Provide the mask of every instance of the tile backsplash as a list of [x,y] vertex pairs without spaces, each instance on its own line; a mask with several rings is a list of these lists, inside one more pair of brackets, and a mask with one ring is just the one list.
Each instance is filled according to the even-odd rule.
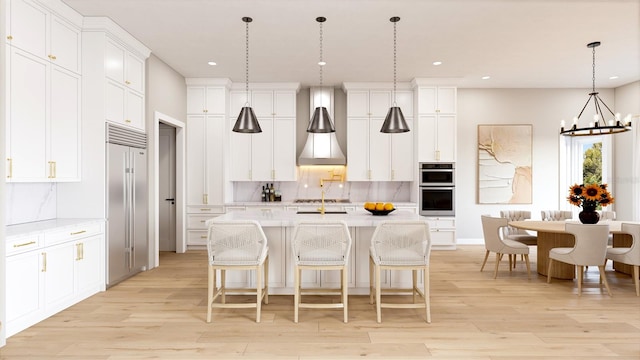
[[7,183],[5,188],[6,192],[5,202],[6,225],[11,225],[37,221],[47,220],[56,218],[56,183]]

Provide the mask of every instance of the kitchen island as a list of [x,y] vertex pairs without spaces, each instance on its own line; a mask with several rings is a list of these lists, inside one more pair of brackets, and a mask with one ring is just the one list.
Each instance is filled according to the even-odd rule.
[[[371,238],[376,226],[381,222],[388,220],[418,220],[427,221],[427,219],[412,212],[397,210],[385,216],[375,216],[363,210],[351,212],[344,214],[298,214],[294,211],[278,210],[263,210],[232,211],[208,221],[247,220],[254,220],[259,222],[263,228],[268,240],[270,262],[269,267],[269,293],[274,294],[293,294],[294,287],[293,270],[293,261],[291,251],[291,240],[295,225],[301,221],[336,220],[345,221],[350,231],[353,240],[351,253],[349,261],[349,285],[351,294],[368,294],[369,288],[369,249]],[[340,284],[339,271],[305,271],[302,275],[302,287],[325,288],[338,288]],[[411,287],[411,272],[395,271],[391,274],[386,271],[381,278],[382,286],[395,288],[404,287]],[[254,287],[255,276],[253,272],[240,271],[236,272],[227,271],[227,287]]]

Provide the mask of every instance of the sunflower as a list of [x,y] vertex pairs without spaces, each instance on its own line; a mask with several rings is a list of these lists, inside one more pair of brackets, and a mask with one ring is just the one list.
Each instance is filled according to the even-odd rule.
[[589,184],[585,186],[584,185],[584,190],[583,195],[586,201],[599,201],[603,192],[603,189],[597,184]]
[[604,207],[610,205],[614,203],[615,199],[616,198],[610,197],[602,197],[599,202],[600,202],[600,205]]
[[568,202],[573,205],[577,206],[581,206],[582,201],[581,198],[573,195],[571,195],[567,197]]
[[575,184],[574,185],[570,187],[570,195],[577,197],[581,196],[583,192],[583,188],[581,185]]

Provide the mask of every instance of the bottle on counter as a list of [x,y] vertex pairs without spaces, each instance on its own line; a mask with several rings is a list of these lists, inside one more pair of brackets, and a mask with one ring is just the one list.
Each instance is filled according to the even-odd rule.
[[262,202],[266,202],[266,197],[267,199],[266,193],[265,186],[262,186],[261,200]]
[[273,202],[274,200],[275,202],[275,190],[272,182],[269,189],[269,201]]

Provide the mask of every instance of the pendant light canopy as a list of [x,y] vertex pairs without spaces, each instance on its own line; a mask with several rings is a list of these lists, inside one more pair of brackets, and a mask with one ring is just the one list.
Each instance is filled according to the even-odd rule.
[[[631,130],[631,113],[622,121],[619,113],[614,113],[604,102],[599,96],[595,89],[595,48],[601,45],[600,41],[587,44],[587,47],[592,49],[592,53],[593,63],[592,67],[593,71],[592,82],[592,90],[587,101],[577,117],[574,117],[572,126],[565,130],[565,121],[561,120],[561,127],[560,134],[567,136],[582,136],[599,135],[614,134],[624,132]],[[578,121],[589,103],[592,99],[594,100],[595,112],[593,119],[586,127],[578,127]],[[602,111],[602,105],[610,113],[611,117],[607,122]]]
[[396,28],[397,22],[401,19],[398,17],[393,17],[389,19],[393,23],[394,29],[394,36],[393,59],[394,67],[393,102],[393,106],[389,110],[381,129],[380,132],[385,133],[401,133],[410,131],[402,112],[401,108],[397,106],[396,99],[396,87],[397,79],[396,64],[397,66],[396,55],[397,44],[396,37]]
[[246,44],[245,61],[246,59],[245,78],[246,102],[244,107],[241,110],[232,131],[240,133],[261,133],[262,131],[254,112],[250,105],[249,98],[249,27],[249,23],[253,21],[251,17],[243,17],[242,20],[246,25]]
[[[315,108],[314,112],[306,132],[313,133],[328,133],[335,132],[335,128],[326,107],[322,106],[322,94],[321,97],[319,106]],[[320,69],[320,87],[322,90],[323,80],[323,68],[326,64],[323,60],[323,30],[322,26],[326,19],[325,17],[317,17],[316,20],[319,24],[320,28],[320,55],[318,64]]]

